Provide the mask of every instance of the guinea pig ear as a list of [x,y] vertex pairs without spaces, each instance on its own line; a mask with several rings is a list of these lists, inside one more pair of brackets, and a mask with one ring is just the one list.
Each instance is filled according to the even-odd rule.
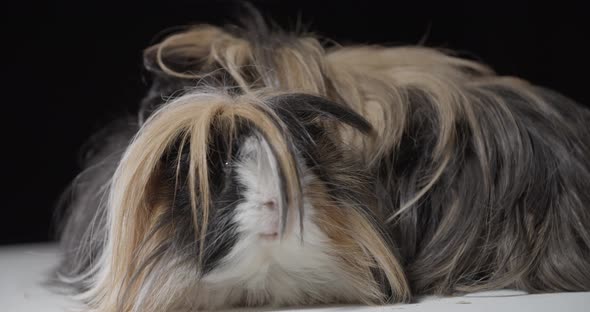
[[285,94],[274,97],[271,102],[276,110],[278,115],[287,120],[293,117],[310,123],[319,120],[324,120],[340,122],[345,124],[359,131],[364,134],[371,135],[375,132],[372,125],[362,116],[350,108],[346,106],[318,96],[301,93],[294,93],[292,94]]

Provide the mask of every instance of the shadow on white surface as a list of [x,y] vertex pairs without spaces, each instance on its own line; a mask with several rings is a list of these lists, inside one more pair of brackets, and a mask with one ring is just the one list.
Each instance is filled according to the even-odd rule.
[[[0,247],[0,312],[51,312],[76,311],[81,307],[75,302],[70,300],[65,296],[51,291],[45,284],[51,271],[58,262],[57,246],[53,244],[40,244],[16,246]],[[532,311],[538,312],[571,311],[590,312],[590,292],[541,294],[529,295],[522,292],[505,290],[489,292],[475,293],[460,297],[439,298],[435,297],[427,297],[414,304],[401,304],[385,306],[349,306],[289,308],[274,311],[313,311],[317,312],[340,311],[364,311],[368,312],[383,311],[394,311],[405,312],[418,311],[422,312],[471,311],[493,312]],[[230,311],[261,311],[261,309],[236,309]]]

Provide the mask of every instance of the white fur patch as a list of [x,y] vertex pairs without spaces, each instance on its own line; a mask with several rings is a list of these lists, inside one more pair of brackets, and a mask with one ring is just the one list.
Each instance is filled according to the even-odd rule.
[[[236,207],[235,221],[238,225],[238,241],[228,254],[223,258],[218,267],[203,277],[198,303],[210,308],[229,306],[235,304],[258,305],[262,304],[275,305],[293,305],[314,302],[328,302],[337,299],[346,301],[356,297],[352,286],[347,283],[334,257],[329,254],[330,247],[327,236],[312,222],[314,209],[309,200],[304,199],[304,232],[302,241],[298,226],[293,227],[296,233],[286,233],[282,239],[269,239],[263,235],[279,231],[279,208],[270,209],[264,204],[280,198],[278,176],[274,167],[275,160],[266,142],[253,137],[246,140],[242,148],[236,168],[239,181],[245,186],[244,201]],[[303,171],[304,188],[315,178],[312,173]]]

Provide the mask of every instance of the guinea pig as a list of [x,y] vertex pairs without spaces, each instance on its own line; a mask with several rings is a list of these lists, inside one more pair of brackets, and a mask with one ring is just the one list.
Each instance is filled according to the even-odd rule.
[[279,306],[321,303],[379,303],[410,300],[409,287],[392,243],[383,232],[372,209],[371,184],[362,165],[350,156],[349,147],[335,134],[341,126],[372,136],[372,128],[362,117],[344,106],[313,95],[269,92],[232,96],[221,91],[195,90],[164,105],[149,117],[127,145],[109,145],[119,157],[101,159],[105,168],[76,193],[62,242],[67,257],[60,270],[61,280],[79,288],[81,298],[94,311],[171,311],[187,309],[218,309],[239,306]]
[[511,287],[531,292],[590,290],[590,163],[590,112],[562,95],[516,78],[498,76],[487,66],[430,48],[361,46],[324,48],[316,38],[270,30],[259,24],[248,29],[199,26],[171,36],[145,51],[145,67],[155,75],[152,88],[143,102],[137,122],[114,129],[74,185],[74,195],[62,240],[65,255],[60,280],[79,288],[81,297],[96,311],[171,311],[177,309],[218,309],[236,306],[278,306],[323,303],[378,303],[410,301],[412,295],[434,294],[441,295]]

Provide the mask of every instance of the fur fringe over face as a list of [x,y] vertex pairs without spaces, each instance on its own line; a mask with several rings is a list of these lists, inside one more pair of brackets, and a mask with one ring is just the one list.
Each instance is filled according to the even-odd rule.
[[466,292],[513,287],[531,292],[590,291],[590,113],[565,97],[515,78],[496,76],[489,67],[429,48],[361,46],[324,48],[316,38],[271,31],[261,22],[248,29],[199,26],[169,37],[145,51],[145,67],[155,75],[151,91],[142,103],[138,125],[115,131],[76,182],[62,241],[66,256],[60,271],[62,281],[80,288],[80,296],[95,311],[170,311],[176,309],[216,309],[234,306],[281,305],[350,302],[377,303],[408,301],[412,295]]

